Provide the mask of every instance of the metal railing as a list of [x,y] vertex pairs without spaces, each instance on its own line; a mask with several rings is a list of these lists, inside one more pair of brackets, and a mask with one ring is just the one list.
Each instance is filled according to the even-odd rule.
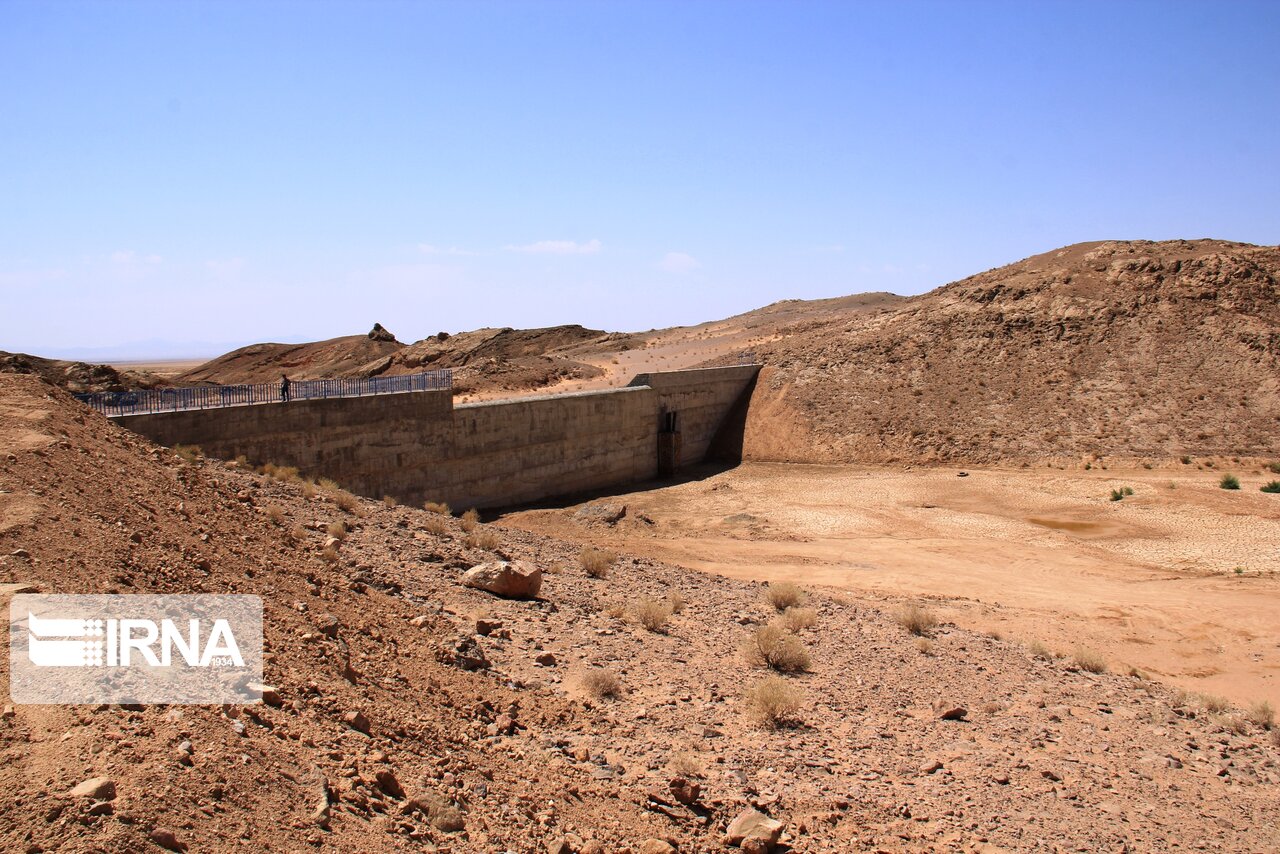
[[76,398],[108,416],[115,416],[217,408],[292,401],[351,397],[434,390],[452,389],[452,370],[444,369],[409,375],[350,379],[331,379],[290,381],[286,398],[283,381],[253,384],[172,388],[77,394]]

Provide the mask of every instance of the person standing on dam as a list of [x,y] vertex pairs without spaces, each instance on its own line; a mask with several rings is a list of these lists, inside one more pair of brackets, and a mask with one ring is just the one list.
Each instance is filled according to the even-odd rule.
[[287,375],[282,374],[280,387],[281,401],[284,402],[289,402],[291,382],[287,376]]

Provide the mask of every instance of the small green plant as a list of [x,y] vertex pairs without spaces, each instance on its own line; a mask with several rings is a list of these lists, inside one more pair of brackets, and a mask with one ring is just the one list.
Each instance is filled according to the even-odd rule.
[[1243,575],[1245,571],[1243,567],[1238,566],[1232,571],[1238,576]]
[[1238,478],[1232,474],[1224,474],[1219,481],[1220,488],[1227,490],[1240,490],[1240,483]]
[[1259,488],[1262,493],[1276,494],[1280,494],[1280,481],[1271,481]]
[[1110,492],[1110,500],[1114,502],[1120,501],[1125,497],[1122,491],[1118,489],[1112,489]]
[[1187,465],[1191,464],[1192,460],[1191,456],[1184,455],[1180,457],[1180,461],[1183,465]]
[[1267,469],[1273,473],[1280,474],[1280,461],[1273,461],[1266,465]]

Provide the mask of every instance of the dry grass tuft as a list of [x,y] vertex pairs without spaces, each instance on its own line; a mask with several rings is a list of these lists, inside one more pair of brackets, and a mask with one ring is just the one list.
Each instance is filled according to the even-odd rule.
[[814,627],[817,622],[817,611],[811,608],[797,607],[793,606],[786,609],[781,617],[786,628],[795,633]]
[[584,690],[597,699],[616,698],[621,697],[622,689],[620,679],[614,671],[607,669],[590,669],[584,673],[580,680]]
[[475,530],[480,525],[480,519],[478,511],[473,507],[464,512],[460,518],[460,523],[463,531],[469,533]]
[[1098,674],[1107,672],[1108,666],[1104,658],[1097,652],[1081,646],[1075,648],[1071,662],[1082,671]]
[[474,530],[466,535],[464,539],[464,545],[469,548],[473,548],[490,551],[496,550],[500,544],[500,539],[498,535],[490,530]]
[[1237,735],[1245,735],[1248,731],[1248,724],[1244,718],[1237,714],[1215,714],[1211,716],[1211,721],[1214,725],[1227,732]]
[[273,477],[282,482],[292,482],[300,480],[299,468],[289,466],[277,466],[272,473]]
[[631,611],[636,620],[647,630],[657,633],[666,633],[667,623],[672,615],[672,607],[669,601],[655,599],[650,597],[646,597],[639,600],[631,606]]
[[749,649],[753,658],[781,673],[789,673],[807,671],[811,665],[811,658],[800,639],[779,621],[774,621],[757,629],[752,638],[752,644]]
[[927,656],[931,656],[933,653],[933,645],[931,640],[925,637],[916,637],[916,646],[918,651]]
[[588,545],[580,552],[579,561],[584,571],[589,577],[601,579],[607,578],[612,567],[617,559],[617,555],[613,552],[596,548]]
[[304,497],[308,499],[311,499],[315,497],[317,493],[317,489],[315,484],[308,480],[303,480],[301,483],[301,491]]
[[400,502],[394,497],[390,495],[384,495],[382,499],[384,506],[391,508],[396,507]]
[[608,617],[613,619],[620,620],[624,618],[626,614],[626,609],[624,605],[615,603],[603,609],[603,613]]
[[790,607],[801,605],[807,600],[807,594],[797,585],[787,582],[770,584],[766,591],[766,599],[777,611],[784,611]]
[[1053,653],[1044,643],[1038,640],[1032,640],[1027,645],[1028,653],[1033,657],[1048,660],[1053,659]]
[[686,606],[686,601],[682,593],[678,591],[671,591],[668,595],[668,603],[673,614],[678,614],[682,613]]
[[306,529],[301,525],[295,525],[290,530],[289,535],[292,540],[296,542],[301,542],[305,540],[307,535]]
[[918,636],[928,636],[938,624],[938,620],[932,611],[915,604],[905,606],[895,613],[895,621],[912,634]]
[[273,504],[267,506],[265,512],[267,517],[270,522],[277,526],[282,525],[285,517],[285,511],[280,505]]
[[423,505],[423,509],[429,512],[435,513],[448,516],[453,514],[451,509],[447,503],[430,501],[426,501]]
[[780,676],[769,676],[754,684],[746,693],[747,708],[753,720],[763,726],[776,729],[793,723],[803,701],[800,692]]
[[675,776],[680,776],[688,778],[702,778],[705,774],[705,768],[695,754],[689,751],[682,751],[671,756],[668,762],[668,770]]
[[1201,704],[1208,712],[1216,714],[1222,714],[1229,710],[1231,706],[1230,702],[1224,697],[1213,695],[1201,694],[1198,698]]
[[1252,723],[1266,730],[1271,730],[1275,724],[1275,711],[1273,706],[1267,701],[1259,701],[1251,706],[1247,715],[1247,719]]
[[329,478],[321,478],[317,483],[320,488],[328,492],[340,491],[341,489],[340,485],[335,481]]
[[321,551],[321,559],[328,563],[332,564],[337,563],[339,559],[339,555],[336,549],[329,547]]
[[340,509],[347,512],[353,512],[359,505],[359,500],[352,494],[344,490],[337,490],[333,496],[333,500],[336,506]]
[[333,537],[339,540],[344,540],[349,532],[345,523],[341,521],[336,521],[329,524],[326,528],[326,532],[328,536]]
[[203,454],[201,447],[194,445],[175,444],[172,449],[174,454],[186,462],[193,463],[197,461]]
[[422,526],[427,532],[437,536],[445,535],[448,531],[448,525],[444,517],[436,514],[432,514],[425,519]]

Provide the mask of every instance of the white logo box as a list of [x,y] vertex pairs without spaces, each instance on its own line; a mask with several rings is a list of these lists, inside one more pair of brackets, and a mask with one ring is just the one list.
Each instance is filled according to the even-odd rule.
[[16,704],[241,704],[261,701],[262,663],[262,598],[251,595],[48,595],[18,594],[10,600],[10,696]]

